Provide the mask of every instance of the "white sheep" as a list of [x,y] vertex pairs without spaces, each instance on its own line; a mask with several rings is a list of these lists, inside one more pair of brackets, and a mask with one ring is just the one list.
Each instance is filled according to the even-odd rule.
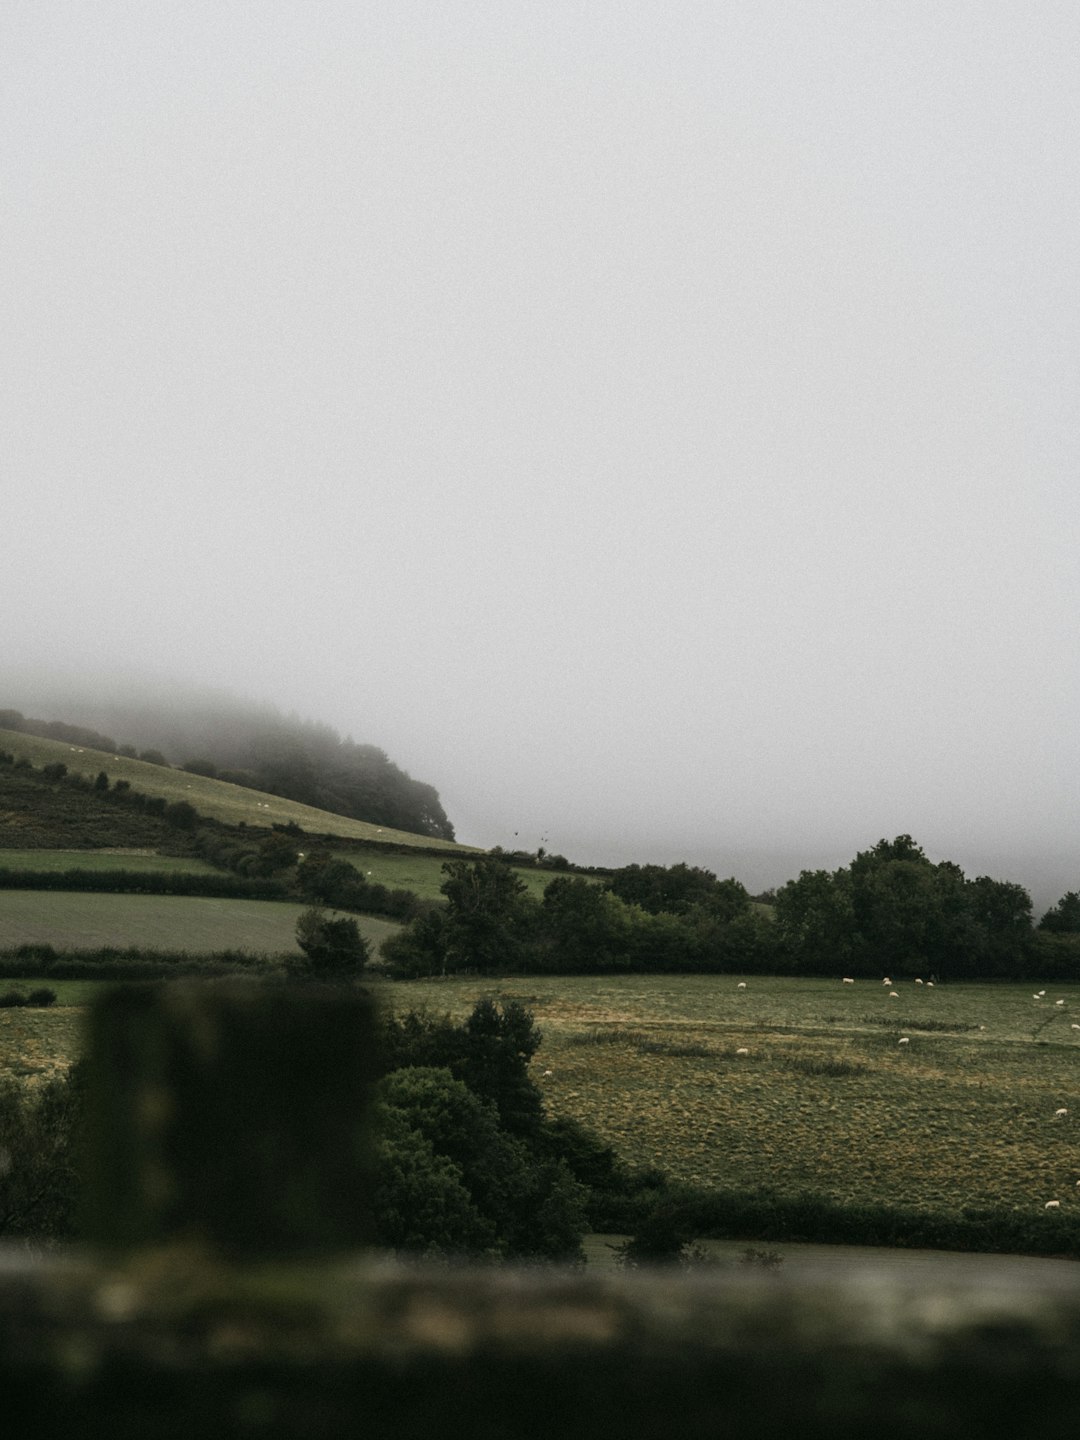
[[885,977],[882,982],[883,986],[891,986],[893,983],[889,977]]
[[746,990],[747,986],[746,982],[738,982],[737,987],[738,990]]
[[1045,1203],[1044,1209],[1048,1210],[1060,1208],[1060,1200],[1052,1200]]
[[889,991],[889,998],[899,998],[898,992],[894,991]]
[[1074,1022],[1069,1027],[1075,1030],[1080,1030],[1080,1024]]
[[737,1056],[745,1056],[749,1054],[749,1049],[746,1047],[740,1047],[735,1052]]
[[899,1039],[898,1044],[904,1046],[908,1045],[910,1042],[909,1037],[904,1036]]
[[927,988],[933,988],[934,986],[934,982],[932,981],[927,981]]
[[854,985],[855,981],[853,977],[844,977],[842,981],[843,985]]
[[1067,1107],[1059,1107],[1055,1112],[1055,1118],[1065,1117],[1069,1114]]
[[1060,999],[1055,1002],[1055,1005],[1059,1007],[1063,1007],[1066,1003],[1064,999]]
[[922,986],[924,982],[923,983],[922,979],[917,977],[914,983],[917,985]]

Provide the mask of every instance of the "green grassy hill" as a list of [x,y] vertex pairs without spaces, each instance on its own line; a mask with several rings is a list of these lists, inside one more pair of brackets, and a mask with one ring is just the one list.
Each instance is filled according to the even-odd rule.
[[476,848],[354,820],[283,798],[176,769],[9,730],[0,730],[0,749],[29,760],[34,767],[63,762],[69,771],[93,779],[103,770],[111,781],[124,780],[143,794],[160,797],[171,803],[187,801],[205,816],[228,824],[264,827],[294,823],[311,836],[327,835],[382,845],[406,846],[427,851],[444,852],[447,856],[476,854]]

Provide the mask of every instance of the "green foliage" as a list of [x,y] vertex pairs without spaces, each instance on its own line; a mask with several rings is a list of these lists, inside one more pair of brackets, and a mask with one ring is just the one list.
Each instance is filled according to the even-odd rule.
[[0,1081],[0,1238],[32,1238],[40,1242],[68,1239],[73,1235],[79,1191],[78,1140],[85,1072],[79,1063],[64,1078],[50,1081],[35,1092],[11,1081]]
[[694,1231],[686,1211],[665,1198],[657,1203],[645,1214],[632,1238],[615,1248],[620,1263],[627,1268],[637,1268],[645,1265],[676,1264],[680,1262],[687,1247],[694,1238]]
[[16,1008],[21,1007],[46,1008],[54,1004],[57,998],[55,991],[47,987],[38,987],[27,994],[20,990],[12,989],[0,994],[0,1008]]
[[731,920],[749,907],[749,896],[743,885],[733,878],[721,881],[710,871],[681,862],[669,867],[652,864],[633,864],[615,871],[608,883],[612,892],[627,903],[637,905],[652,914],[671,913],[684,914],[697,906]]
[[459,1167],[448,1157],[439,1155],[429,1140],[411,1124],[408,1115],[393,1106],[381,1106],[378,1113],[373,1202],[376,1244],[396,1251],[431,1256],[466,1254],[477,1256],[497,1252],[497,1238],[493,1224],[479,1213],[469,1194]]
[[163,812],[166,823],[178,830],[194,831],[198,821],[198,812],[188,801],[176,801],[166,805]]
[[1030,897],[1021,886],[981,876],[969,882],[955,863],[931,863],[910,836],[903,835],[859,853],[849,866],[832,873],[806,871],[776,892],[775,905],[777,941],[790,969],[803,973],[840,973],[854,976],[885,975],[961,978],[1021,976],[1030,972],[1037,952],[1033,944]]
[[520,878],[504,862],[486,856],[474,861],[449,861],[442,867],[446,877],[441,888],[447,900],[447,924],[443,932],[445,947],[443,965],[446,972],[473,970],[486,974],[515,969],[522,959],[524,934],[530,913],[536,908]]
[[550,973],[667,972],[721,971],[730,968],[767,968],[778,947],[771,924],[752,909],[746,891],[735,881],[718,882],[710,873],[685,867],[628,867],[624,873],[637,883],[644,874],[652,885],[674,874],[673,891],[681,886],[685,901],[679,909],[647,909],[579,876],[558,876],[548,884],[538,907],[519,878],[498,856],[444,864],[446,914],[424,916],[386,946],[383,953],[391,973],[400,978],[466,972],[486,974],[533,970]]
[[[500,1008],[483,999],[462,1025],[413,1013],[386,1021],[385,1063],[389,1072],[380,1087],[381,1103],[393,1112],[389,1141],[391,1169],[380,1176],[384,1191],[379,1210],[391,1228],[380,1230],[386,1244],[400,1234],[405,1217],[412,1228],[407,1248],[552,1259],[579,1258],[590,1196],[582,1176],[590,1161],[596,1169],[601,1146],[588,1144],[580,1127],[549,1128],[539,1091],[529,1076],[529,1062],[541,1040],[528,1011],[514,1002]],[[408,1200],[426,1166],[432,1176],[431,1229],[425,1232],[416,1213],[410,1214]],[[421,1138],[422,1144],[402,1138],[406,1131]]]
[[1055,934],[1080,934],[1080,892],[1070,891],[1041,917],[1038,928],[1042,931]]
[[482,1218],[488,1228],[479,1247],[472,1213],[465,1213],[471,1233],[463,1233],[452,1246],[440,1239],[439,1248],[465,1251],[478,1248],[510,1257],[560,1259],[577,1257],[585,1224],[583,1192],[559,1160],[542,1160],[520,1139],[502,1128],[496,1107],[480,1098],[446,1069],[411,1067],[393,1072],[380,1085],[379,1100],[425,1140],[436,1156],[451,1163],[476,1215]]
[[370,957],[370,947],[360,932],[356,920],[349,918],[330,919],[320,907],[310,907],[299,915],[296,926],[296,939],[304,958],[286,957],[285,966],[289,979],[339,984],[351,983],[361,975]]

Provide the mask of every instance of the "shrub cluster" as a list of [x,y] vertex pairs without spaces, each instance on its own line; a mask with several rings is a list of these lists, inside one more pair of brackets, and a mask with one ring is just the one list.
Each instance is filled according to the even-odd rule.
[[55,991],[47,987],[43,987],[32,990],[28,993],[13,989],[7,991],[0,994],[0,1008],[30,1007],[35,1008],[46,1008],[54,1004],[57,998]]

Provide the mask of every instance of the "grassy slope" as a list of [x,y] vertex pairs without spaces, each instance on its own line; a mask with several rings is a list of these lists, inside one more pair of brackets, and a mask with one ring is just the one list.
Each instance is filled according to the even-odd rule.
[[229,824],[243,823],[262,827],[293,822],[310,834],[339,836],[362,841],[410,846],[464,855],[475,853],[471,848],[424,836],[419,836],[339,816],[289,800],[174,769],[7,730],[0,730],[0,749],[21,757],[25,756],[36,767],[55,762],[65,763],[70,771],[94,778],[103,769],[111,780],[126,779],[136,791],[172,802],[186,800],[202,814]]

